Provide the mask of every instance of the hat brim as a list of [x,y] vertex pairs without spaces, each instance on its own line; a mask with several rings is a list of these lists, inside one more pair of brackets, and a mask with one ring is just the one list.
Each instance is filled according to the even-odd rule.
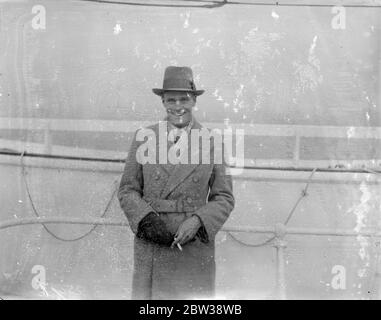
[[164,89],[155,88],[151,90],[157,95],[162,96],[164,92],[190,92],[198,96],[204,93],[206,91],[204,90],[191,90],[182,88],[178,88]]

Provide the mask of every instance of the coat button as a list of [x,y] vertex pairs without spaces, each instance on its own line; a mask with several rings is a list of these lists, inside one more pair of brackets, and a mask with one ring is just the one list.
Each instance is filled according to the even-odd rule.
[[156,174],[155,179],[155,180],[159,180],[160,178],[160,174]]
[[193,182],[197,183],[199,180],[200,179],[196,176],[195,176],[192,178]]
[[192,203],[193,199],[192,201],[192,198],[189,197],[185,200],[189,203]]

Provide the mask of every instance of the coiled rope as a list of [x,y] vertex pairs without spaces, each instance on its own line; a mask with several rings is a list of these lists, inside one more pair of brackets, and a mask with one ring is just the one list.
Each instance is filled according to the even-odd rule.
[[[27,173],[24,164],[23,159],[25,152],[24,150],[21,154],[20,160],[22,175],[22,177],[28,197],[30,203],[33,211],[34,215],[39,218],[41,217],[37,210],[30,192],[30,189],[26,177]],[[80,240],[91,234],[97,227],[99,225],[93,225],[91,229],[84,234],[78,237],[69,239],[61,237],[52,232],[45,224],[42,224],[47,233],[48,233],[53,237],[58,240],[66,242],[72,242]],[[118,190],[117,186],[118,178],[113,182],[114,186],[114,189],[109,200],[108,201],[102,214],[99,218],[104,218],[106,215],[110,207],[115,195],[117,190]]]

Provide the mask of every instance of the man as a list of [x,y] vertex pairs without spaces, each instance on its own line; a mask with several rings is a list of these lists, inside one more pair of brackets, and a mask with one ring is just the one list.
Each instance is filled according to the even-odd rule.
[[[172,151],[182,149],[190,158],[206,147],[201,145],[197,151],[190,148],[196,138],[192,138],[191,131],[204,129],[193,116],[192,109],[196,103],[196,97],[202,94],[204,90],[196,90],[191,69],[187,67],[170,67],[166,68],[162,89],[153,89],[154,93],[160,96],[167,113],[164,130],[160,131],[160,123],[147,128],[154,133],[155,141],[153,153],[154,163],[141,162],[142,148],[147,141],[140,136],[139,130],[135,133],[126,162],[118,194],[121,207],[126,215],[134,235],[134,265],[132,299],[180,299],[213,297],[215,282],[215,236],[230,214],[234,207],[231,176],[227,174],[225,161],[217,162],[212,155],[209,162],[161,163],[160,158],[163,154],[163,147],[166,157]],[[211,138],[208,150],[211,156],[217,147]]]

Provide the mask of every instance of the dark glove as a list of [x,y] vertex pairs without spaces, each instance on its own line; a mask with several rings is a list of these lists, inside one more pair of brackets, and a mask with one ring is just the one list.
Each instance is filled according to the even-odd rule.
[[174,239],[174,235],[169,232],[165,224],[156,213],[150,211],[140,222],[138,228],[137,237],[145,240],[154,242],[158,244],[170,246]]

